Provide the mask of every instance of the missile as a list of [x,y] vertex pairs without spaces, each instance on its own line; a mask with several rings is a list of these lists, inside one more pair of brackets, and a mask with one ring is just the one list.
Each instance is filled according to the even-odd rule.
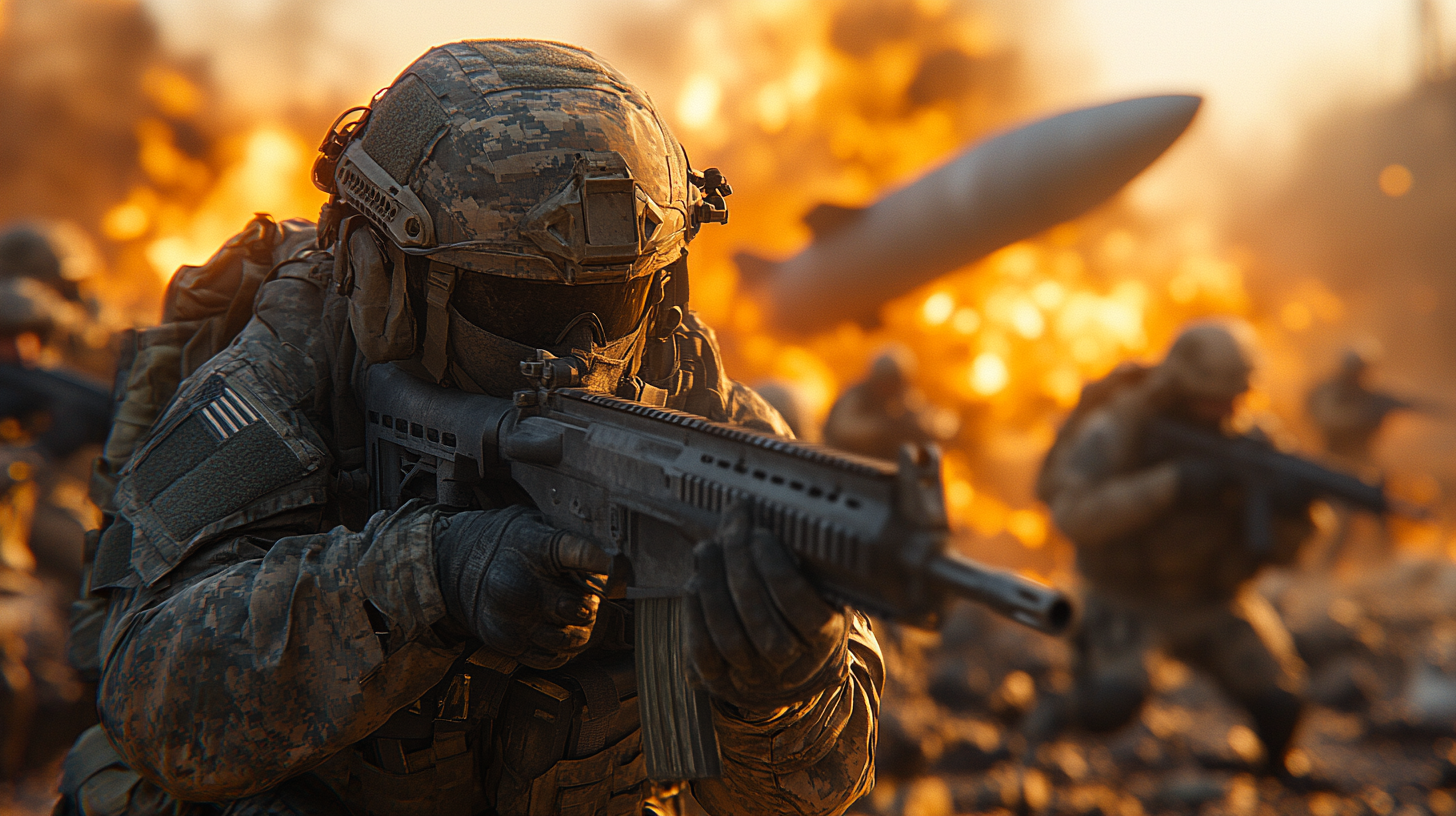
[[984,139],[906,186],[861,209],[822,204],[804,218],[815,235],[810,245],[795,256],[776,262],[740,252],[735,258],[747,287],[761,294],[772,327],[787,333],[809,334],[851,319],[872,325],[883,303],[1004,247],[1082,214],[1111,197],[1169,148],[1188,127],[1203,101],[1197,95],[1164,95],[1130,99],[1058,114]]

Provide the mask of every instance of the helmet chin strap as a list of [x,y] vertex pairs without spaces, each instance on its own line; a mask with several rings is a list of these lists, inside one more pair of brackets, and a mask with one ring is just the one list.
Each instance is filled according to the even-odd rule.
[[421,361],[426,370],[437,383],[443,381],[450,367],[449,350],[452,321],[460,319],[457,312],[448,305],[459,274],[454,267],[431,260],[429,264],[425,288],[427,311],[425,336],[421,348]]

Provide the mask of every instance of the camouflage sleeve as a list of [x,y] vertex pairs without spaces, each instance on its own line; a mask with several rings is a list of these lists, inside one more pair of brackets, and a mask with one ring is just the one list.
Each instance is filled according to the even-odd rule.
[[795,434],[781,414],[754,390],[734,380],[729,380],[726,410],[728,414],[728,421],[738,425],[792,439]]
[[1172,462],[1121,473],[1116,465],[1126,460],[1131,435],[1106,412],[1091,417],[1066,448],[1050,473],[1048,502],[1053,518],[1060,529],[1079,546],[1092,547],[1102,545],[1150,524],[1172,506],[1177,494],[1177,472]]
[[780,813],[807,816],[837,816],[873,787],[876,727],[885,674],[884,660],[867,619],[856,612],[849,643],[852,664],[849,679],[803,703],[780,710],[763,719],[747,720],[719,705],[714,716],[724,763],[724,775],[718,779],[697,781],[692,785],[695,798],[712,816],[735,816],[752,813]]
[[99,700],[103,724],[114,745],[134,770],[181,799],[214,801],[254,794],[312,767],[377,729],[392,713],[423,694],[442,677],[458,650],[438,640],[431,627],[446,614],[434,576],[432,546],[433,512],[408,507],[393,516],[376,515],[360,533],[339,528],[327,533],[286,537],[272,543],[249,537],[229,540],[201,551],[158,586],[113,590],[103,640],[104,665]]
[[118,516],[98,545],[92,585],[110,595],[101,640],[102,669],[98,703],[103,724],[116,749],[138,773],[182,799],[214,801],[257,793],[322,762],[365,735],[440,680],[458,650],[434,632],[445,611],[433,570],[433,511],[411,506],[391,516],[376,515],[354,531],[325,522],[334,499],[332,425],[326,408],[334,354],[323,340],[338,334],[315,271],[286,269],[260,290],[254,318],[231,345],[188,378],[122,473],[116,493]]

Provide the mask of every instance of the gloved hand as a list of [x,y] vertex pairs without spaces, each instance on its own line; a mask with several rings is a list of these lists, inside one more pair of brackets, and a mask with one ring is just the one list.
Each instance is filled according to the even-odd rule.
[[700,543],[694,550],[696,570],[686,601],[687,649],[696,678],[711,694],[739,708],[754,711],[776,708],[808,699],[821,690],[843,683],[849,672],[847,644],[850,622],[846,613],[826,603],[799,570],[787,551],[771,532],[753,526],[747,506],[730,508],[714,538]]
[[1236,482],[1234,474],[1214,460],[1200,457],[1187,457],[1175,461],[1178,480],[1177,501],[1183,505],[1207,503],[1217,498]]
[[588,540],[548,525],[536,510],[519,507],[498,510],[462,512],[438,519],[435,529],[435,555],[438,581],[449,615],[490,648],[531,668],[546,669],[560,667],[585,647],[590,637],[612,558]]

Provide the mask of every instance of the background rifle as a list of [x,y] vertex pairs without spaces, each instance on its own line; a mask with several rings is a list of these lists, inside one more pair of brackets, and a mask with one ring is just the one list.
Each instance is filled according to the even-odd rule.
[[1012,574],[986,568],[951,551],[937,453],[902,454],[899,467],[573,387],[578,361],[540,352],[522,367],[537,387],[508,400],[434,386],[385,363],[368,370],[366,400],[371,503],[375,509],[396,507],[409,497],[424,495],[449,506],[472,507],[483,481],[507,478],[524,490],[551,524],[591,538],[616,558],[611,583],[626,581],[625,598],[633,599],[643,742],[649,777],[683,781],[722,773],[706,693],[689,687],[680,618],[683,590],[693,571],[692,548],[717,530],[722,512],[733,502],[747,502],[758,525],[774,531],[826,598],[911,624],[930,625],[951,596],[968,597],[1041,631],[1058,632],[1068,624],[1072,609],[1063,593]]
[[1388,494],[1382,485],[1368,483],[1353,475],[1325,467],[1312,461],[1276,450],[1264,440],[1248,437],[1229,437],[1168,418],[1157,418],[1150,421],[1145,432],[1145,446],[1155,460],[1196,457],[1215,463],[1236,477],[1244,491],[1245,546],[1257,554],[1267,554],[1271,548],[1275,492],[1307,499],[1327,498],[1376,513],[1395,513],[1418,518],[1426,516],[1424,509],[1401,502]]

